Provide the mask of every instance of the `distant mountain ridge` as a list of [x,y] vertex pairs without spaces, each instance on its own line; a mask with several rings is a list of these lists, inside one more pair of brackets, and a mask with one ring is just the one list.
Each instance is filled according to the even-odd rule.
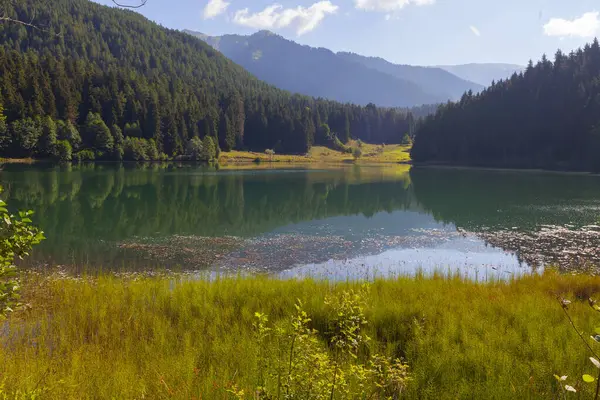
[[497,81],[501,79],[508,79],[514,72],[519,73],[524,71],[525,67],[520,65],[500,63],[470,63],[470,64],[437,66],[437,67],[445,70],[463,79],[482,85],[486,87],[491,85],[493,81]]
[[433,93],[446,99],[458,99],[467,91],[480,92],[484,86],[459,77],[443,68],[405,65],[394,64],[380,57],[369,57],[347,52],[338,52],[337,55],[346,60],[359,63],[369,68],[382,72],[400,79],[408,80],[417,84],[427,93]]
[[185,32],[201,39],[213,47],[260,79],[288,91],[337,101],[365,105],[371,102],[379,106],[396,107],[409,107],[417,105],[445,102],[447,98],[443,95],[427,92],[415,82],[393,76],[358,63],[349,61],[324,48],[315,48],[301,45],[268,31],[260,31],[250,36],[228,35],[213,37],[197,32],[186,30]]

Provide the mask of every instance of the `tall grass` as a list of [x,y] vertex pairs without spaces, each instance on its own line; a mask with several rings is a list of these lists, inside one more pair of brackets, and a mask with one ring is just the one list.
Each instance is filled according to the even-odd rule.
[[[260,342],[253,327],[256,311],[268,314],[270,324],[286,325],[295,311],[294,305],[299,298],[311,320],[311,327],[324,334],[333,316],[324,301],[329,294],[358,288],[362,283],[346,282],[287,281],[258,277],[191,281],[181,278],[157,278],[127,279],[104,276],[87,279],[54,279],[30,277],[24,282],[23,297],[32,307],[10,317],[1,330],[0,367],[0,397],[70,399],[101,398],[132,399],[227,399],[233,396],[227,391],[235,386],[251,395],[255,387]],[[471,398],[475,399],[554,398],[559,390],[553,374],[567,374],[574,379],[590,367],[587,355],[564,316],[555,296],[562,295],[574,300],[569,311],[575,323],[585,331],[593,329],[597,314],[589,311],[586,298],[600,295],[600,278],[560,276],[549,273],[506,282],[474,283],[459,278],[438,276],[379,280],[372,283],[365,300],[366,333],[371,337],[369,350],[407,361],[412,378],[402,398],[437,399]],[[588,388],[581,387],[579,394],[586,398]]]

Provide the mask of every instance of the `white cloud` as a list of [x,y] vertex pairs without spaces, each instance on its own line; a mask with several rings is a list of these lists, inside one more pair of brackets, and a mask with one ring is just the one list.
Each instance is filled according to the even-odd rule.
[[481,33],[478,28],[472,25],[470,26],[469,27],[473,34],[479,37],[480,35],[481,37]]
[[274,4],[259,12],[251,14],[248,8],[236,11],[233,21],[240,25],[258,29],[270,29],[288,27],[293,27],[298,35],[302,35],[315,29],[328,14],[333,14],[337,12],[338,6],[333,5],[329,0],[325,0],[316,3],[307,8],[300,6],[293,8],[284,9],[282,5],[278,4]]
[[550,19],[549,22],[544,25],[544,33],[548,36],[571,37],[576,37],[591,38],[598,34],[600,27],[599,12],[594,11],[585,13],[581,17],[570,20],[555,18]]
[[430,5],[435,3],[435,0],[355,0],[355,8],[367,11],[375,11],[390,12],[399,10],[409,5],[423,6],[424,5]]
[[209,0],[205,7],[203,11],[203,19],[211,19],[225,12],[230,3],[224,0]]

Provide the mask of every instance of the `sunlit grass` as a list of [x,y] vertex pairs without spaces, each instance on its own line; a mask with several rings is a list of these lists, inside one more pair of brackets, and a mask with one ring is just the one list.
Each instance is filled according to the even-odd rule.
[[[361,285],[353,282],[341,283],[278,280],[263,277],[204,280],[170,277],[133,279],[105,276],[81,280],[28,277],[22,294],[32,309],[15,314],[3,328],[0,356],[0,383],[7,394],[39,392],[41,398],[64,399],[99,398],[168,398],[187,399],[230,398],[225,389],[233,382],[251,393],[255,380],[257,346],[252,325],[255,311],[265,312],[273,324],[283,323],[291,317],[297,299],[302,300],[315,328],[324,333],[330,316],[323,302],[326,294]],[[554,398],[556,389],[553,374],[565,374],[575,379],[590,368],[587,355],[566,320],[556,299],[557,294],[573,299],[571,314],[582,330],[592,331],[598,318],[587,304],[587,297],[600,294],[600,278],[548,275],[526,277],[513,281],[478,284],[451,277],[382,279],[372,283],[367,300],[368,333],[372,338],[371,349],[392,356],[404,357],[413,376],[406,398],[437,399]]]
[[[265,163],[271,162],[282,163],[304,163],[327,162],[331,163],[340,162],[355,162],[354,158],[352,154],[338,151],[322,146],[313,146],[310,150],[307,155],[293,155],[277,154],[270,156],[262,152],[255,152],[233,151],[221,153],[220,161],[224,163],[231,162],[251,162],[257,159]],[[383,146],[363,143],[361,148],[363,155],[357,162],[360,163],[406,163],[410,161],[410,146],[402,145],[391,145]],[[347,146],[354,147],[358,146],[357,142],[351,141]]]

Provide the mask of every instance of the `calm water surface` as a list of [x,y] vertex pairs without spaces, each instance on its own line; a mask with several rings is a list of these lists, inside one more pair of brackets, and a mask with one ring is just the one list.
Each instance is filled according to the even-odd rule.
[[231,169],[167,165],[132,166],[92,165],[75,167],[6,165],[0,173],[5,198],[13,209],[32,209],[36,211],[35,222],[43,228],[48,238],[34,253],[28,265],[37,268],[61,267],[73,271],[88,270],[146,271],[154,269],[271,272],[285,276],[364,277],[438,270],[456,272],[480,279],[528,273],[551,263],[564,268],[597,263],[600,242],[600,178],[592,176],[525,172],[508,172],[447,169],[411,169],[394,166],[370,167],[362,166],[274,169]]

